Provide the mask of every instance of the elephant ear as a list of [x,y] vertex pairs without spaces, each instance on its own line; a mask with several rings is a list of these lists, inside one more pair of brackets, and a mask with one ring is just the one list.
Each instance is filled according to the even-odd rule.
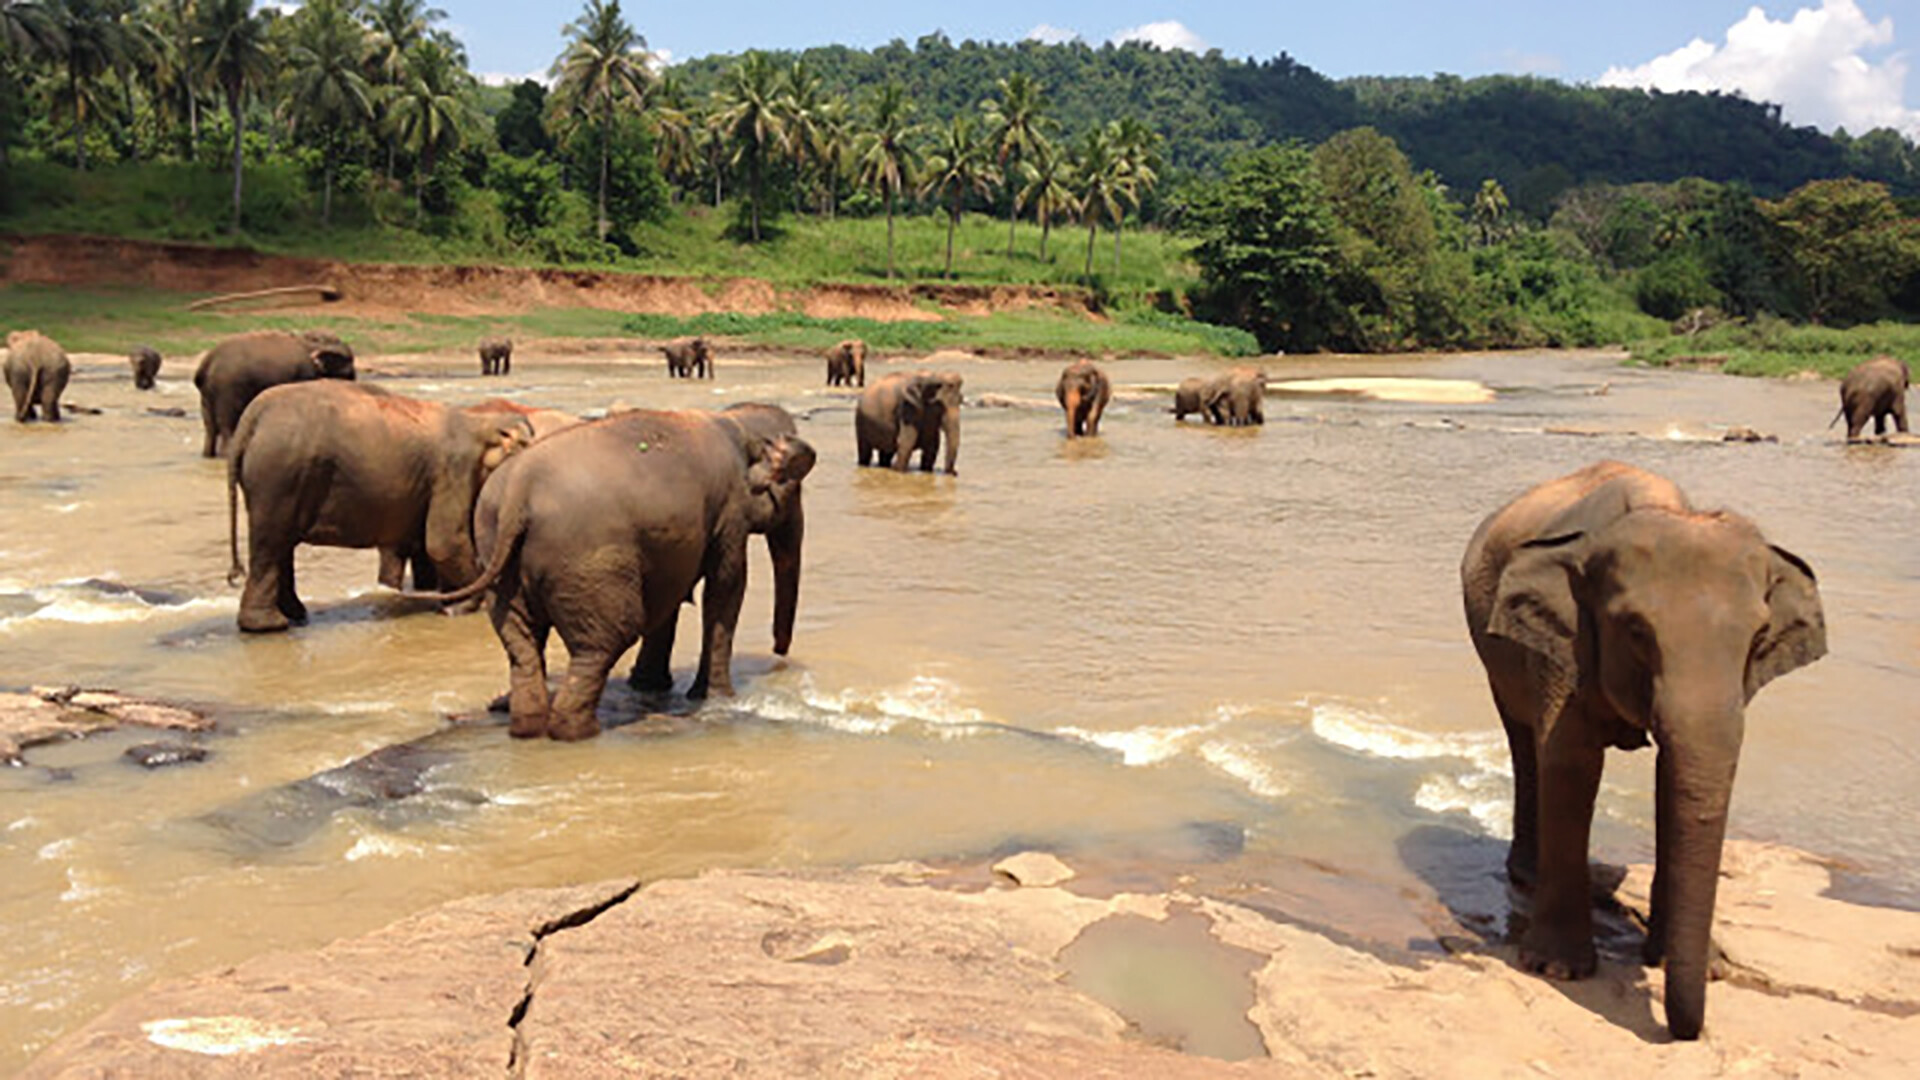
[[908,410],[917,415],[925,410],[925,398],[928,380],[918,375],[907,380],[901,391],[901,407]]
[[1770,681],[1825,656],[1827,649],[1825,621],[1814,573],[1806,562],[1784,549],[1772,545],[1767,602],[1770,614],[1768,624],[1756,641],[1748,666],[1745,689],[1748,700]]
[[1500,577],[1486,631],[1490,636],[1509,640],[1529,651],[1546,676],[1543,681],[1549,697],[1543,723],[1550,724],[1577,683],[1580,642],[1585,630],[1575,587],[1581,573],[1584,533],[1569,533],[1529,541],[1514,552]]

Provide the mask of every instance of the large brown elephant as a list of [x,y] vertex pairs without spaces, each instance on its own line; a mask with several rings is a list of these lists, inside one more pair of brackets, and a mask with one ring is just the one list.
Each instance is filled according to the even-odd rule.
[[[259,395],[243,417],[231,443],[228,466],[231,584],[246,575],[237,621],[243,632],[272,632],[306,620],[306,610],[295,589],[294,552],[298,544],[381,549],[384,577],[390,552],[409,555],[423,549],[437,582],[456,589],[479,575],[470,520],[482,482],[504,460],[532,440],[526,418],[513,414],[472,415],[440,404],[399,397],[371,387],[327,380],[269,388]],[[238,545],[237,492],[245,492],[249,525],[249,557],[243,572]]]
[[353,380],[356,376],[353,351],[343,340],[321,331],[301,332],[263,331],[233,336],[219,343],[201,359],[193,378],[200,395],[205,438],[202,451],[205,457],[217,457],[230,442],[248,405],[265,389],[288,383],[319,379]]
[[53,422],[61,421],[60,398],[71,376],[71,363],[66,353],[58,344],[35,330],[10,332],[7,338],[8,352],[2,374],[12,394],[16,421],[22,423],[38,418]]
[[917,450],[921,455],[920,469],[932,472],[944,436],[946,441],[945,472],[957,476],[955,465],[959,440],[959,414],[962,402],[962,379],[957,373],[920,371],[886,375],[864,390],[857,407],[855,419],[858,459],[861,466],[871,465],[876,454],[881,466],[907,471],[909,458]]
[[497,375],[501,376],[510,375],[513,346],[511,339],[500,337],[491,337],[480,340],[478,350],[483,376]]
[[1753,523],[1728,512],[1697,512],[1671,481],[1620,462],[1602,462],[1532,489],[1485,519],[1466,549],[1461,569],[1467,620],[1509,742],[1514,774],[1513,838],[1506,867],[1516,887],[1534,890],[1531,918],[1519,945],[1521,966],[1559,979],[1584,978],[1596,969],[1588,862],[1589,832],[1605,751],[1656,744],[1656,865],[1645,962],[1665,965],[1668,1027],[1677,1039],[1696,1039],[1702,1027],[1716,882],[1747,701],[1766,683],[1825,654],[1824,617],[1813,572],[1800,558],[1767,543]]
[[713,366],[711,346],[704,337],[678,338],[661,347],[670,377],[713,378]]
[[162,356],[158,351],[144,344],[135,346],[129,353],[129,361],[136,389],[143,390],[154,389],[162,363]]
[[1063,370],[1056,384],[1056,397],[1065,412],[1068,437],[1098,437],[1101,417],[1111,398],[1111,385],[1106,373],[1091,361],[1082,359],[1071,364]]
[[864,387],[866,361],[868,350],[866,343],[858,339],[849,339],[840,342],[826,352],[827,373],[827,385],[832,386],[850,385]]
[[1267,378],[1264,372],[1249,367],[1237,367],[1208,379],[1202,390],[1203,410],[1212,424],[1229,426],[1264,425],[1263,401]]
[[1907,393],[1911,385],[1910,370],[1904,361],[1884,355],[1863,362],[1855,367],[1844,377],[1840,389],[1841,406],[1836,421],[1843,415],[1847,421],[1849,442],[1859,439],[1868,421],[1872,420],[1875,436],[1886,434],[1886,419],[1891,416],[1899,432],[1908,433]]
[[[475,539],[487,565],[481,577],[463,590],[434,597],[445,602],[461,602],[491,587],[493,624],[509,658],[511,735],[576,740],[598,734],[596,707],[613,664],[636,640],[665,633],[697,582],[702,582],[703,657],[688,696],[732,695],[730,668],[733,637],[746,588],[746,540],[753,532],[777,533],[816,457],[804,440],[784,435],[766,441],[726,414],[633,410],[559,432],[516,456],[486,484],[474,514]],[[790,645],[798,589],[799,537],[796,529],[786,561],[776,553],[775,653],[785,654]],[[544,648],[555,629],[568,648],[568,671],[559,693],[549,696]]]

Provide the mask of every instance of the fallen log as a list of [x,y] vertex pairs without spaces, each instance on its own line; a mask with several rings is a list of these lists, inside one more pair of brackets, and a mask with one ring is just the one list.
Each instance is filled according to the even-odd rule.
[[220,295],[191,302],[187,306],[188,310],[198,310],[247,301],[310,293],[316,295],[321,301],[330,302],[339,300],[343,294],[336,286],[325,284],[308,284],[273,288]]

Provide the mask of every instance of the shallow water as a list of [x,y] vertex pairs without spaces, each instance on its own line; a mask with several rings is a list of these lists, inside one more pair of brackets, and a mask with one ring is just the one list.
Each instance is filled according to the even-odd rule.
[[[367,364],[395,391],[461,403],[499,394],[572,410],[773,400],[791,407],[823,457],[809,481],[806,572],[793,656],[771,656],[769,573],[758,549],[734,664],[741,697],[705,708],[611,692],[602,715],[624,726],[582,746],[512,743],[501,726],[448,724],[450,713],[474,718],[505,684],[506,662],[484,619],[423,612],[375,586],[373,552],[302,548],[298,579],[315,621],[287,635],[241,639],[227,570],[224,464],[201,460],[195,397],[173,366],[157,394],[135,393],[122,368],[81,370],[67,400],[105,410],[55,429],[0,424],[0,686],[73,682],[210,705],[221,721],[208,762],[146,773],[120,758],[145,732],[40,749],[0,784],[0,1072],[145,983],[277,949],[313,946],[464,894],[630,875],[653,878],[724,866],[801,866],[979,854],[1031,845],[1180,860],[1290,854],[1387,882],[1444,876],[1451,837],[1504,836],[1509,792],[1504,744],[1460,615],[1457,561],[1478,520],[1528,485],[1609,456],[1671,475],[1700,503],[1744,511],[1819,572],[1833,654],[1764,690],[1751,707],[1733,831],[1808,847],[1855,864],[1879,896],[1920,902],[1920,790],[1913,782],[1920,715],[1920,452],[1839,445],[1827,430],[1833,386],[1621,369],[1606,355],[1552,354],[1271,362],[1276,378],[1371,375],[1482,379],[1500,391],[1494,404],[1438,406],[1303,395],[1271,398],[1266,428],[1218,431],[1171,421],[1164,397],[1125,388],[1170,385],[1207,364],[1143,359],[1107,365],[1122,390],[1097,441],[1066,442],[1057,410],[968,408],[956,479],[855,468],[850,393],[825,388],[820,360],[722,357],[713,383],[668,382],[658,357],[591,361],[517,355],[514,376],[482,381],[467,358]],[[1651,851],[1651,754],[1610,760],[1595,844],[1613,859]],[[960,363],[970,397],[1049,402],[1058,361]],[[425,740],[390,773],[318,775],[386,745]],[[1782,435],[1777,445],[1706,441],[1732,423]],[[684,688],[698,643],[689,622],[675,667]]]

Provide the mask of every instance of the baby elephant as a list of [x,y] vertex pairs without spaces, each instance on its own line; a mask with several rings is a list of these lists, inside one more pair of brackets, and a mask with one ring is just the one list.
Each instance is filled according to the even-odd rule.
[[1111,398],[1111,386],[1107,375],[1090,360],[1078,360],[1063,370],[1056,385],[1056,397],[1065,412],[1069,438],[1081,436],[1098,437],[1100,419]]
[[63,348],[36,330],[10,332],[7,339],[8,353],[4,366],[4,378],[13,396],[16,422],[25,422],[36,418],[36,406],[40,411],[40,417],[57,423],[61,418],[59,400],[71,375],[71,363]]
[[700,377],[713,378],[713,369],[711,347],[704,337],[678,338],[660,348],[666,359],[669,376],[688,378]]
[[481,340],[478,348],[483,376],[504,375],[510,374],[513,345],[510,339],[502,337],[494,337]]
[[865,363],[868,350],[866,343],[858,339],[848,339],[833,346],[826,354],[827,366],[827,386],[853,385],[865,387]]
[[151,390],[155,387],[158,373],[162,364],[162,356],[158,351],[149,346],[142,344],[134,347],[128,355],[136,390]]
[[1899,432],[1909,433],[1906,397],[1911,383],[1910,371],[1904,361],[1885,355],[1860,363],[1845,376],[1840,389],[1841,407],[1834,419],[1847,418],[1849,442],[1859,439],[1868,421],[1872,419],[1875,436],[1886,434],[1886,419],[1891,415]]

